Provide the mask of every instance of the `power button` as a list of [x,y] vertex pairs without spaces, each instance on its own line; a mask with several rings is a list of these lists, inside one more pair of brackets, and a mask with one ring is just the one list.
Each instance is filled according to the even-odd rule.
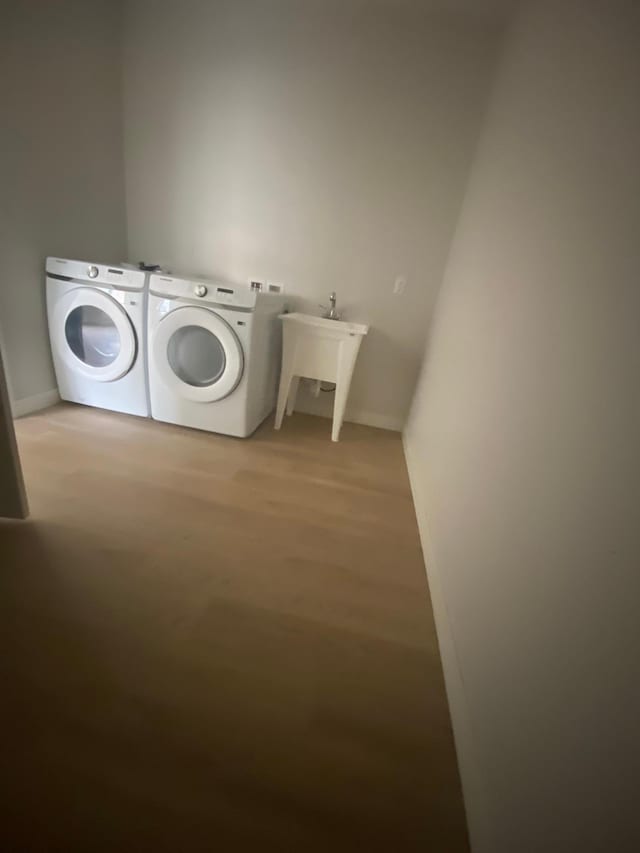
[[89,278],[96,279],[99,273],[98,267],[94,265],[90,265],[87,270]]

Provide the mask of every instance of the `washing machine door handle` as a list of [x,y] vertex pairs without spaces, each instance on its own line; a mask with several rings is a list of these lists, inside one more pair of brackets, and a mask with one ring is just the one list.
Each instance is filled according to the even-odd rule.
[[98,289],[79,286],[65,293],[56,301],[50,326],[51,343],[69,370],[85,378],[103,382],[110,382],[122,378],[135,363],[138,347],[136,334],[132,323],[124,307],[109,295]]
[[223,399],[233,392],[241,380],[244,369],[244,357],[241,344],[231,326],[214,311],[204,307],[184,306],[171,311],[162,318],[151,334],[150,349],[155,371],[169,391],[193,402],[211,403]]

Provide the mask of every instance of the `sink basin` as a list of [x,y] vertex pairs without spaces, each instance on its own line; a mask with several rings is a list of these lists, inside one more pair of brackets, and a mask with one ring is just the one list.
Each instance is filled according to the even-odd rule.
[[281,319],[288,322],[293,322],[302,324],[319,329],[325,329],[341,335],[367,335],[369,326],[340,320],[334,320],[307,314],[294,312],[294,313],[280,315]]
[[276,412],[275,428],[280,430],[285,411],[289,416],[293,412],[300,377],[316,380],[316,397],[320,389],[320,381],[335,383],[334,414],[331,440],[338,441],[355,363],[362,340],[369,330],[367,325],[297,313],[279,315],[283,323],[283,346],[282,367]]

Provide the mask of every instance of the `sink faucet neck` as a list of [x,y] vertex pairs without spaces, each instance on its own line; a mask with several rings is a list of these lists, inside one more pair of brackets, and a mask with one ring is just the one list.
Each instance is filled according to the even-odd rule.
[[330,307],[321,306],[325,312],[323,316],[327,319],[338,320],[341,318],[336,308],[337,298],[336,292],[334,290],[329,297]]

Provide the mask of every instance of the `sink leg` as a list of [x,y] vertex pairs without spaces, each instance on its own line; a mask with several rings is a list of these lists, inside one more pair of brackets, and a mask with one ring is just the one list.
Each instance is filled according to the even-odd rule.
[[347,395],[344,390],[345,386],[338,383],[336,387],[334,406],[332,433],[332,442],[338,442],[345,411]]
[[299,385],[300,377],[294,375],[290,383],[290,389],[288,395],[288,399],[286,407],[286,413],[289,417],[293,413],[294,409]]
[[335,394],[332,433],[332,442],[338,442],[344,417],[349,386],[349,377],[344,378],[340,375],[341,371],[339,371],[336,385]]
[[290,370],[285,373],[283,369],[281,376],[277,402],[275,424],[275,429],[278,430],[281,428],[283,417],[284,415],[290,388],[294,378]]
[[354,338],[341,344],[337,371],[333,418],[332,435],[332,441],[338,442],[345,412],[347,399],[356,358],[358,351],[360,340]]

